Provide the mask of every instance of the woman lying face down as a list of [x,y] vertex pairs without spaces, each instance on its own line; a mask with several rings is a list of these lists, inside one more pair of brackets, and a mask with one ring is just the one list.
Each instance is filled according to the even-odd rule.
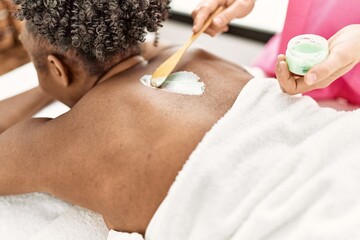
[[35,65],[42,89],[50,95],[71,107],[69,112],[55,119],[32,119],[16,125],[0,135],[0,194],[4,195],[34,192],[46,192],[66,201],[96,211],[102,215],[108,227],[119,231],[144,233],[149,222],[187,159],[208,130],[231,108],[239,93],[252,76],[240,67],[201,50],[194,49],[189,51],[179,65],[176,71],[186,70],[196,73],[207,86],[203,96],[180,95],[146,87],[139,80],[144,74],[150,74],[165,60],[176,51],[178,47],[141,45],[147,32],[156,32],[169,13],[166,0],[80,1],[59,0],[55,1],[17,1],[19,9],[16,17],[27,20],[26,27],[21,38]]

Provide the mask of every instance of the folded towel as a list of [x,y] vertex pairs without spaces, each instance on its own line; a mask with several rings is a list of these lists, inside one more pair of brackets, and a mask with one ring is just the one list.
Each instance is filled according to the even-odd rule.
[[163,202],[151,221],[146,233],[146,240],[199,240],[203,239],[230,240],[235,239],[258,240],[290,239],[294,240],[307,239],[360,239],[360,110],[349,112],[337,112],[333,109],[321,108],[310,97],[292,96],[286,95],[279,90],[278,83],[273,79],[256,78],[250,81],[240,94],[233,107],[207,134],[184,166]]
[[108,236],[107,240],[142,240],[144,239],[143,236],[137,233],[125,233],[119,232],[112,230],[110,230]]
[[35,235],[28,240],[95,240],[105,240],[108,234],[108,230],[105,225],[100,215],[88,210],[78,207],[74,207],[67,211],[68,212],[63,213]]
[[73,206],[50,196],[45,194],[35,193],[34,194],[0,197],[0,239],[13,240],[106,240],[108,231],[103,221],[101,216],[83,208]]

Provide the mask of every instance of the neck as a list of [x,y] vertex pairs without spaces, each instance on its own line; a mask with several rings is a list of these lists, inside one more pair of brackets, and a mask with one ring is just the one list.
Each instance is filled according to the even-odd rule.
[[95,85],[97,85],[107,80],[120,73],[124,72],[133,67],[141,63],[145,63],[146,61],[143,56],[139,55],[135,55],[121,61],[116,64],[108,71],[99,78]]
[[75,99],[74,98],[71,105],[67,104],[68,106],[72,106],[82,97],[90,90],[94,87],[108,80],[114,76],[120,73],[122,73],[137,65],[141,63],[146,63],[147,61],[140,55],[134,55],[116,63],[107,71],[100,76],[98,77],[92,76],[88,76],[80,77],[81,79],[85,79],[85,84],[84,82],[81,88],[82,90],[76,94],[75,95],[79,97]]
[[98,78],[94,86],[95,86],[105,81],[115,75],[128,69],[132,67],[133,66],[127,67],[129,68],[124,67],[120,67],[128,64],[129,60],[137,56],[141,56],[142,52],[139,46],[136,46],[128,50],[127,54],[119,54],[115,56],[111,57],[110,61],[106,64],[106,71],[98,77]]

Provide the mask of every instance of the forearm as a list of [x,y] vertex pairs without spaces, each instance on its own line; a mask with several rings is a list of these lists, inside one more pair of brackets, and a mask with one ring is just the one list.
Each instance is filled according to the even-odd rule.
[[7,99],[0,102],[0,133],[4,131],[10,127],[24,120],[28,119],[44,107],[49,104],[52,100],[47,94],[42,91],[40,87],[38,87],[13,97]]

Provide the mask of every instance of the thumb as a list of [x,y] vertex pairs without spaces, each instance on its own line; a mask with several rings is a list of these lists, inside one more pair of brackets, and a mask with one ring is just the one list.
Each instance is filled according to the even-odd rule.
[[329,55],[327,59],[311,68],[308,72],[305,77],[305,81],[307,85],[313,85],[326,79],[347,65],[347,61],[341,61],[342,58],[335,52],[334,52]]
[[254,1],[252,0],[249,1],[247,0],[238,1],[240,0],[233,2],[234,3],[227,8],[215,18],[213,22],[216,27],[220,28],[224,27],[229,24],[230,21],[238,17],[244,17],[249,14],[252,10],[254,6]]

